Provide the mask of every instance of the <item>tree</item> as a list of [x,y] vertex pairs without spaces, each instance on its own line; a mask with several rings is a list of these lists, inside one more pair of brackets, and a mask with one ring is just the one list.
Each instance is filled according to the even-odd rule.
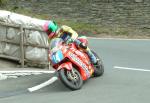
[[5,5],[8,1],[9,0],[0,0],[0,5]]

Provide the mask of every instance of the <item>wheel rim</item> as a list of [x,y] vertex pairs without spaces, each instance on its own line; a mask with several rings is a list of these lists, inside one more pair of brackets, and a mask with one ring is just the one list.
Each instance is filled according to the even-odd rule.
[[72,71],[65,70],[66,78],[70,84],[74,85],[75,87],[79,87],[81,81],[80,80],[79,74],[78,74],[75,70],[73,74]]

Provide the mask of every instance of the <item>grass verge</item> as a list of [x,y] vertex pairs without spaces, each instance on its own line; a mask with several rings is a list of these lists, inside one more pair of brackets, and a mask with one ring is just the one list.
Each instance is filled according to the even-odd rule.
[[50,16],[46,14],[37,14],[33,13],[30,9],[21,8],[13,9],[8,9],[13,7],[9,7],[7,10],[17,13],[33,17],[34,18],[44,19],[49,20],[53,20],[57,22],[59,26],[60,25],[67,25],[71,27],[79,33],[79,34],[88,36],[99,37],[113,37],[130,38],[150,38],[150,29],[146,28],[140,28],[140,29],[133,27],[124,27],[116,25],[112,26],[114,27],[104,26],[94,24],[82,23],[84,22],[77,21],[70,19],[61,17],[51,16]]

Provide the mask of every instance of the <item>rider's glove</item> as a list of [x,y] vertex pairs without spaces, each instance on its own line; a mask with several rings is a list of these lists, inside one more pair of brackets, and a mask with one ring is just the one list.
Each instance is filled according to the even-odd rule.
[[87,45],[84,45],[86,44],[81,42],[79,45],[82,49],[87,49]]
[[69,44],[73,42],[73,38],[72,40],[71,38],[67,40],[66,43],[67,44]]

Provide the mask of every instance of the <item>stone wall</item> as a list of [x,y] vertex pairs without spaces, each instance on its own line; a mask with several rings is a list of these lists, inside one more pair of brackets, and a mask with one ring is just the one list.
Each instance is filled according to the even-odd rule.
[[44,14],[49,14],[49,16],[54,17],[58,17],[64,18],[71,19],[75,21],[79,21],[81,22],[97,24],[103,26],[116,26],[127,27],[146,28],[150,28],[149,23],[150,25],[150,0],[10,0],[8,4],[8,5],[13,6],[17,6],[20,8],[25,8],[29,10],[32,10],[33,13]]

